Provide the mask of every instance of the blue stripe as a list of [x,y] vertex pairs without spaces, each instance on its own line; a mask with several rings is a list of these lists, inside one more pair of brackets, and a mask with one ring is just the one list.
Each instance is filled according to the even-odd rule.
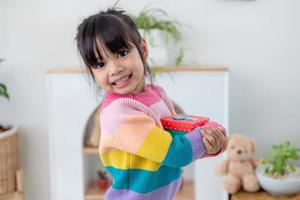
[[191,163],[193,158],[193,152],[192,147],[190,141],[187,137],[180,135],[175,135],[173,138],[173,139],[167,154],[163,162],[162,161],[163,164],[171,167],[178,168],[185,166]]
[[189,132],[174,130],[168,129],[164,129],[169,132],[172,136],[173,137],[176,135],[184,135],[188,133]]
[[[181,172],[180,168],[172,168],[165,166],[161,166],[159,170],[155,172],[152,172],[140,169],[129,169],[127,170],[119,169],[109,166],[107,169],[113,177],[113,182],[112,187],[115,189],[129,189],[129,190],[141,193],[146,193],[167,185],[181,176]],[[144,182],[147,180],[151,180],[150,182]]]

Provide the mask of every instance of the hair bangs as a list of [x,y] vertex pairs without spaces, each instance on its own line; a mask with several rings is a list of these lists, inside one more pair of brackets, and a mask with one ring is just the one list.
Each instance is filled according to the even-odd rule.
[[79,51],[80,49],[80,55],[81,53],[84,63],[88,66],[93,66],[97,64],[97,58],[95,53],[95,49],[97,49],[97,46],[95,38],[96,38],[95,25],[95,18],[94,18],[86,22],[85,26],[82,25],[79,27],[80,31],[83,34],[78,35],[78,39],[77,37],[78,43],[77,42]]
[[[127,26],[123,23],[117,17],[110,15],[104,15],[106,16],[101,16],[101,18],[97,20],[96,21],[95,31],[96,35],[95,40],[98,41],[104,50],[109,50],[109,52],[114,54],[120,51],[125,49],[129,50],[133,45],[133,39],[127,34],[125,33],[129,32]],[[100,58],[104,57],[103,56],[99,54],[98,48],[97,47],[97,51],[98,53]]]

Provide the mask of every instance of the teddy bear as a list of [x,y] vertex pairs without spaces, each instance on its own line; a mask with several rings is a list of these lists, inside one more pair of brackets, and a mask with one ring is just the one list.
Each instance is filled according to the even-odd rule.
[[241,188],[248,192],[257,192],[260,188],[255,172],[255,168],[260,163],[252,158],[255,152],[256,148],[256,142],[252,139],[244,135],[238,134],[232,134],[229,139],[228,145],[226,151],[228,156],[227,159],[217,165],[215,171],[215,175],[222,176],[223,180],[223,184],[226,191],[231,194],[237,193]]

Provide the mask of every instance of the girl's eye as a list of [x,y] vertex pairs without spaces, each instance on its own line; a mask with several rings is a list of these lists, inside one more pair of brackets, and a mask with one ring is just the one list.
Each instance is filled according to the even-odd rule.
[[126,50],[122,50],[117,53],[117,58],[121,58],[127,55],[128,53],[128,51]]
[[103,62],[97,62],[95,66],[94,65],[94,69],[99,69],[103,67],[104,67],[105,63]]

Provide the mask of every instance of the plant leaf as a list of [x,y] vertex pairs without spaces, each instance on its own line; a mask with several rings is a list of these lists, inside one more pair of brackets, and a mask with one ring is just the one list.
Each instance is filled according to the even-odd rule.
[[182,47],[181,47],[179,51],[178,55],[176,59],[176,66],[178,66],[182,65],[182,63],[184,55],[184,51]]
[[0,83],[0,96],[2,96],[8,99],[9,101],[9,94],[8,94],[6,86],[4,84]]

